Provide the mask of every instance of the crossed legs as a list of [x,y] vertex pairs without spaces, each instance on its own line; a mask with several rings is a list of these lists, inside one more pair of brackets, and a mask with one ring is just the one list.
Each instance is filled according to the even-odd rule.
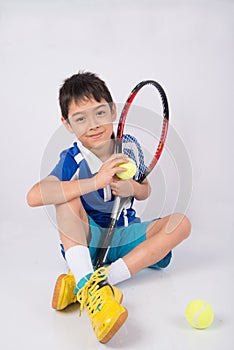
[[[182,214],[176,213],[152,222],[148,227],[146,234],[146,240],[140,244],[125,256],[123,258],[124,261],[132,275],[145,268],[154,264],[163,258],[176,246],[189,236],[191,229],[191,225],[187,217]],[[64,246],[65,251],[70,248],[76,245],[80,245],[87,246],[90,239],[90,232],[88,219],[87,215],[79,198],[56,206],[57,221],[61,240]]]

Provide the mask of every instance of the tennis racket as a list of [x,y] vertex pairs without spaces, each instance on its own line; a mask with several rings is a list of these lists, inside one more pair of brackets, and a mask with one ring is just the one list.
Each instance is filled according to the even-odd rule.
[[[165,92],[160,84],[153,80],[147,80],[139,83],[131,92],[122,110],[117,129],[115,144],[115,153],[124,153],[126,154],[135,161],[138,170],[135,179],[137,182],[142,183],[147,176],[151,173],[158,161],[162,153],[167,135],[169,120],[169,114],[168,101]],[[160,116],[160,124],[159,137],[153,141],[154,145],[150,146],[151,149],[150,156],[146,157],[146,152],[142,149],[143,139],[141,144],[135,137],[130,134],[124,134],[129,116],[129,111],[133,101],[141,90],[147,86],[152,86],[154,89],[153,94],[153,98],[160,106],[160,111],[158,115]],[[124,207],[131,201],[131,198],[122,198],[116,195],[109,223],[105,233],[101,238],[94,265],[97,269],[102,266],[106,256],[109,247],[111,243],[116,224]],[[147,124],[147,120],[144,120],[148,116],[140,115],[141,124],[143,118],[143,125]],[[138,128],[139,124],[137,121],[134,130],[140,129],[144,131],[144,127]],[[155,125],[156,121],[153,116],[151,123]],[[150,130],[154,129],[154,125],[150,125]]]

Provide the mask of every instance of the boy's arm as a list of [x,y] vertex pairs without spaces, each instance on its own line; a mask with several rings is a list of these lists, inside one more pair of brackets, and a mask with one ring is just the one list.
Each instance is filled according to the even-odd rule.
[[144,200],[148,198],[150,194],[151,190],[150,184],[149,183],[147,179],[146,179],[140,184],[132,179],[128,180],[121,180],[116,177],[115,177],[113,182],[110,185],[112,191],[114,195],[117,195],[121,197],[126,197],[133,196],[135,199],[140,200]]
[[81,180],[61,181],[55,176],[49,176],[37,183],[31,188],[27,195],[27,201],[29,205],[33,207],[52,204],[60,204],[69,201],[87,193],[94,191],[96,188],[96,181],[95,177],[88,179]]
[[139,183],[133,180],[131,180],[134,191],[134,198],[136,198],[138,200],[144,200],[148,198],[151,192],[151,187],[147,179],[146,179],[141,183]]
[[34,207],[44,205],[54,204],[55,205],[64,203],[88,193],[105,187],[110,184],[112,180],[115,173],[120,172],[125,170],[125,168],[118,167],[118,164],[126,162],[127,157],[124,155],[114,155],[108,160],[104,163],[97,174],[91,178],[88,178],[79,180],[61,181],[55,176],[50,175],[44,179],[33,186],[30,190],[27,195],[27,201],[30,206]]

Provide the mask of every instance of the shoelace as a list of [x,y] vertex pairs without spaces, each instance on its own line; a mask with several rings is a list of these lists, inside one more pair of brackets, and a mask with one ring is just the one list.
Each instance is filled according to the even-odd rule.
[[77,299],[80,304],[80,316],[81,316],[84,306],[86,306],[87,310],[90,314],[94,314],[99,311],[100,308],[102,304],[102,300],[101,296],[99,292],[100,288],[98,284],[102,281],[106,280],[108,276],[108,269],[102,267],[98,269],[92,274],[92,275],[89,281],[87,281],[85,285],[79,290],[77,295]]

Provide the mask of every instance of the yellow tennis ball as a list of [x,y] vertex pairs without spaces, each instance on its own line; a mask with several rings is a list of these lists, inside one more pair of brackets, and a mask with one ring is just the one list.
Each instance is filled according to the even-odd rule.
[[191,325],[193,327],[197,329],[204,329],[208,327],[212,324],[214,317],[214,313],[212,308],[210,304],[202,300],[193,300],[187,305],[185,315],[187,320]]
[[118,167],[122,167],[127,169],[128,170],[115,174],[121,179],[126,180],[130,179],[136,174],[137,168],[135,162],[131,159],[130,158],[128,162],[119,164]]

